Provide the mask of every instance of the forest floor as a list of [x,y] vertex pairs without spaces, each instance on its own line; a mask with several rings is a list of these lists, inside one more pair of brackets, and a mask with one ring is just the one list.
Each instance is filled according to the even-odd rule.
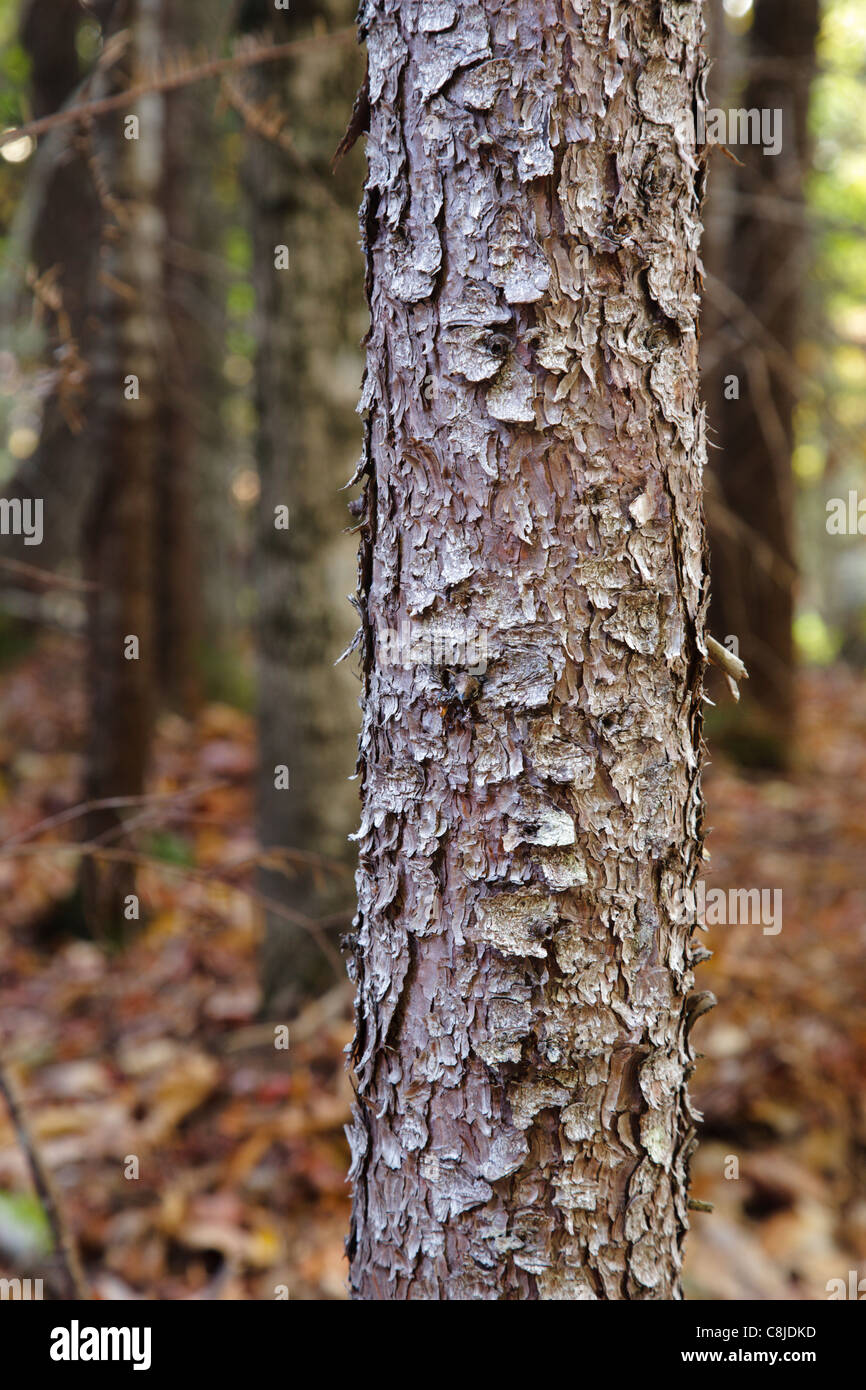
[[[257,1023],[258,910],[250,896],[253,721],[227,706],[210,705],[192,726],[172,717],[161,722],[150,800],[136,811],[137,887],[148,918],[133,944],[114,953],[85,939],[46,935],[44,922],[75,884],[76,856],[61,845],[81,833],[80,823],[52,820],[80,801],[83,700],[76,647],[60,638],[43,644],[0,678],[0,1055],[16,1077],[36,1144],[55,1178],[68,1224],[77,1237],[94,1296],[104,1299],[274,1299],[282,1287],[292,1299],[345,1298],[344,1240],[348,1215],[346,1122],[352,1093],[343,1058],[351,1032],[351,990],[342,982],[291,1026],[288,1050],[274,1048],[274,1026]],[[788,778],[744,775],[716,757],[705,778],[710,834],[707,889],[782,889],[782,930],[770,933],[757,925],[711,927],[703,940],[715,954],[700,970],[698,988],[715,991],[720,1006],[696,1025],[694,1038],[703,1055],[691,1088],[706,1121],[693,1167],[695,1199],[714,1204],[713,1213],[694,1212],[687,1245],[686,1296],[693,1299],[822,1299],[828,1280],[866,1269],[866,683],[838,669],[803,675],[798,768]],[[47,1234],[29,1193],[27,1161],[14,1129],[0,1104],[0,1274],[11,1278],[45,1271]]]

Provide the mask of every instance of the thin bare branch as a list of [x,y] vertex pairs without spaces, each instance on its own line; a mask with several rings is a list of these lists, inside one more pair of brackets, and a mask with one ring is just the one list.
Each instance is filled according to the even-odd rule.
[[54,587],[67,589],[79,592],[86,592],[99,587],[93,582],[61,575],[11,558],[3,557],[0,560],[0,568],[40,583],[46,588]]
[[202,81],[214,79],[237,70],[287,58],[316,48],[324,42],[357,42],[355,27],[347,27],[324,34],[311,36],[280,44],[243,43],[231,57],[209,59],[191,65],[182,57],[168,58],[163,72],[150,74],[120,92],[65,108],[60,111],[6,131],[0,137],[0,147],[26,136],[35,137],[60,126],[97,117],[119,109],[125,109],[142,97],[153,93],[171,91]]
[[81,818],[97,810],[119,809],[145,805],[172,805],[228,785],[223,779],[193,786],[177,793],[152,794],[148,795],[104,798],[80,803],[44,820],[6,841],[0,845],[0,853],[20,844],[25,844],[47,831]]
[[0,859],[32,858],[51,853],[84,856],[107,862],[124,862],[209,886],[217,885],[246,897],[277,916],[298,926],[312,935],[329,962],[339,974],[344,969],[341,957],[324,935],[326,929],[348,922],[351,914],[343,913],[324,919],[312,919],[249,887],[232,882],[225,875],[225,871],[203,870],[175,864],[131,850],[104,847],[94,842],[50,842],[46,844],[0,847]]

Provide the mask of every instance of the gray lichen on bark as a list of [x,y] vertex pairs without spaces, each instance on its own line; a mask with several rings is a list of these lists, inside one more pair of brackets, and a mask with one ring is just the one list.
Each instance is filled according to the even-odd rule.
[[[694,1133],[685,1084],[690,1065],[685,1003],[693,982],[690,916],[676,906],[694,880],[701,851],[700,721],[705,593],[700,492],[705,440],[697,387],[697,279],[702,175],[694,144],[684,140],[682,114],[700,97],[703,69],[701,3],[598,0],[364,0],[358,24],[368,49],[371,115],[364,225],[371,321],[362,409],[368,426],[359,593],[366,686],[360,756],[363,796],[355,951],[357,1030],[353,1052],[358,1098],[351,1134],[355,1204],[349,1247],[353,1295],[369,1299],[676,1299],[687,1211],[687,1164]],[[458,669],[382,661],[381,636],[405,623],[486,634],[488,667],[465,699]]]

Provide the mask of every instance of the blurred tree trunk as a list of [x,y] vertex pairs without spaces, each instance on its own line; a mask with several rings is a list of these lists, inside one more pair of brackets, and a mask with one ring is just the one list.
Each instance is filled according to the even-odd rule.
[[[701,261],[712,283],[726,281],[727,260],[731,237],[733,163],[717,149],[710,151],[710,171],[703,219],[704,229],[701,246]],[[701,311],[701,365],[703,388],[711,439],[715,439],[726,404],[724,400],[724,346],[722,341],[726,316],[714,293],[705,289]],[[736,69],[739,56],[738,42],[727,27],[723,0],[710,0],[706,7],[707,31],[705,46],[711,61],[707,84],[707,104],[709,108],[727,109],[732,89],[732,75]],[[712,512],[712,478],[708,478],[707,512]]]
[[[155,592],[156,644],[162,698],[189,717],[201,702],[200,651],[204,613],[200,497],[213,488],[223,509],[230,506],[224,479],[217,476],[209,446],[208,412],[217,412],[225,325],[215,323],[218,309],[207,267],[208,256],[218,255],[221,220],[214,205],[213,184],[217,147],[214,133],[212,89],[192,86],[165,95],[163,172],[159,196],[165,219],[164,263],[165,341],[156,479]],[[195,50],[210,45],[229,12],[229,0],[184,0],[183,5],[163,5],[163,53]]]
[[360,14],[370,62],[369,170],[364,215],[372,319],[364,395],[368,440],[360,595],[366,666],[361,762],[364,801],[356,947],[357,1011],[351,1286],[358,1299],[676,1299],[687,1210],[689,1025],[705,1002],[693,996],[688,898],[701,853],[699,766],[704,596],[700,483],[704,445],[697,391],[696,283],[700,182],[694,151],[675,129],[695,100],[703,64],[701,7],[642,0],[617,8],[602,0],[571,8],[497,0],[466,8],[436,6],[417,24],[401,0],[367,0]]
[[82,17],[81,0],[56,0],[50,7],[38,0],[25,0],[20,25],[21,41],[31,61],[30,78],[34,120],[58,111],[79,81],[79,62],[76,45],[76,36]]
[[[359,722],[357,682],[346,667],[334,663],[352,635],[351,611],[344,599],[353,582],[353,543],[343,534],[349,521],[343,488],[361,448],[361,429],[355,412],[362,362],[357,345],[364,330],[363,267],[358,248],[357,202],[361,179],[359,164],[346,159],[333,175],[330,166],[364,69],[354,45],[324,43],[293,63],[272,64],[232,81],[230,91],[248,126],[244,179],[252,231],[256,304],[259,502],[254,546],[257,607],[258,725],[259,729],[258,834],[262,848],[286,847],[347,862],[347,839],[357,822],[357,790],[349,780],[354,766]],[[268,1008],[290,1010],[334,977],[317,941],[306,931],[269,912],[262,956],[262,981]],[[260,890],[283,905],[316,917],[350,907],[351,879],[275,862],[260,874]],[[280,41],[309,32],[311,23],[332,29],[352,24],[355,0],[330,0],[284,15],[266,0],[245,5],[243,23]],[[275,786],[275,768],[289,768],[289,789]],[[279,246],[287,249],[288,269],[276,267]],[[288,507],[288,530],[277,524],[277,510]]]
[[[200,667],[197,696],[204,681],[219,698],[235,686],[243,637],[238,595],[245,578],[245,523],[231,497],[231,483],[238,466],[235,445],[226,424],[227,295],[225,273],[226,240],[231,228],[243,223],[244,209],[233,186],[230,195],[225,185],[236,176],[235,156],[226,145],[224,119],[214,117],[219,95],[209,83],[177,92],[180,126],[173,139],[186,144],[181,157],[166,156],[169,169],[175,163],[174,192],[168,201],[167,258],[170,302],[177,306],[177,334],[172,354],[187,357],[182,376],[192,392],[184,410],[192,423],[194,456],[192,474],[195,528],[197,639],[194,650]],[[236,0],[192,0],[172,12],[174,40],[188,48],[216,49],[232,29]],[[184,409],[179,393],[175,393],[177,413]],[[172,225],[172,207],[176,208],[176,225]]]
[[[79,415],[85,399],[86,384],[76,367],[76,350],[86,359],[86,344],[96,291],[100,211],[82,143],[69,129],[62,129],[41,140],[32,165],[18,232],[22,253],[39,277],[49,275],[52,295],[58,295],[63,314],[46,313],[47,355],[56,376],[45,402],[37,451],[19,467],[5,494],[45,500],[46,528],[37,563],[45,569],[58,569],[78,559],[81,523],[93,474],[86,443],[79,430]],[[57,112],[74,94],[81,76],[75,38],[84,14],[77,0],[59,0],[50,6],[42,0],[32,0],[23,7],[20,28],[21,41],[30,59],[33,114],[37,118]],[[21,560],[33,562],[33,552],[10,542],[8,548]],[[11,302],[5,307],[10,321],[18,316]]]
[[[778,156],[765,155],[760,145],[738,145],[735,152],[744,168],[719,170],[721,152],[715,153],[713,178],[722,177],[719,202],[729,233],[726,251],[706,263],[716,279],[709,286],[709,300],[726,321],[713,351],[716,367],[707,383],[710,415],[722,453],[711,451],[715,499],[708,511],[713,580],[712,627],[718,637],[736,636],[751,677],[727,740],[746,761],[784,764],[792,747],[795,712],[794,663],[792,628],[796,571],[793,544],[794,486],[791,465],[796,401],[796,348],[809,246],[803,185],[812,157],[807,121],[819,20],[819,0],[757,0],[745,51],[748,77],[743,90],[725,94],[731,106],[782,111],[783,145]],[[724,383],[732,375],[739,379],[739,399],[724,399]]]
[[[88,596],[88,680],[90,719],[85,782],[87,801],[134,797],[143,793],[153,712],[154,656],[152,612],[153,568],[153,498],[159,412],[159,365],[163,358],[161,334],[164,220],[158,203],[162,173],[164,103],[160,95],[149,95],[135,105],[140,124],[138,138],[124,138],[129,116],[121,111],[96,122],[92,147],[105,195],[98,318],[99,330],[92,342],[85,442],[94,462],[96,483],[85,521],[84,574],[93,587]],[[85,860],[82,878],[85,912],[93,930],[110,937],[122,933],[124,898],[132,892],[133,870],[125,863]],[[126,57],[103,80],[106,86],[129,83],[131,66],[160,61],[160,0],[128,0],[114,9],[113,24],[130,32]],[[86,837],[116,846],[126,812],[115,807],[96,808],[87,816]]]
[[[201,619],[201,559],[195,514],[198,425],[203,402],[198,389],[211,342],[205,323],[190,313],[190,298],[196,277],[178,261],[177,248],[196,247],[190,192],[200,146],[189,137],[194,130],[195,96],[182,91],[167,96],[164,167],[160,201],[166,221],[166,258],[164,268],[165,322],[163,326],[165,345],[155,477],[155,646],[162,699],[188,717],[194,714],[200,703],[201,693],[197,656]],[[180,26],[169,23],[167,37]]]

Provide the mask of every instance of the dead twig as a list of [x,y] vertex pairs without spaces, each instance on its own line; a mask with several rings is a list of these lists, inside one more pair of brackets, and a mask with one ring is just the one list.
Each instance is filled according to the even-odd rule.
[[333,173],[342,159],[355,145],[361,134],[368,132],[371,112],[369,89],[369,64],[368,66],[363,81],[356,95],[352,111],[347,128],[332,158],[331,167]]
[[749,678],[746,666],[737,656],[712,637],[707,634],[706,643],[708,656],[710,661],[720,667],[724,673],[730,690],[735,701],[739,702],[740,694],[738,682]]
[[353,26],[280,44],[243,43],[231,57],[207,59],[193,64],[183,55],[170,56],[164,63],[162,72],[148,74],[139,81],[119,92],[79,104],[8,130],[0,136],[0,147],[26,136],[34,137],[61,126],[98,117],[113,111],[127,108],[143,96],[175,90],[194,83],[220,77],[227,73],[296,55],[320,46],[323,41],[344,42],[350,40],[357,42],[357,33]]
[[137,806],[172,805],[204,794],[228,785],[223,779],[190,787],[181,792],[121,797],[111,797],[79,803],[42,821],[4,842],[0,846],[0,854],[15,846],[27,843],[46,831],[51,830],[99,810],[122,809]]
[[90,857],[107,862],[121,862],[171,875],[207,886],[217,885],[247,898],[273,914],[299,927],[313,936],[326,958],[340,976],[343,972],[343,960],[325,936],[326,929],[343,924],[351,915],[347,912],[323,919],[312,919],[251,888],[233,882],[215,870],[206,871],[174,864],[135,851],[105,847],[95,842],[74,842],[70,841],[33,845],[0,846],[0,858],[28,858],[55,853]]
[[0,1064],[0,1092],[3,1096],[20,1145],[27,1159],[35,1189],[48,1221],[53,1237],[55,1253],[63,1272],[66,1285],[66,1297],[71,1300],[87,1301],[91,1297],[75,1241],[65,1221],[51,1175],[42,1157],[28,1123],[17,1087],[9,1070]]
[[745,164],[724,144],[718,144],[718,147],[725,156],[740,168],[746,168]]
[[39,583],[46,588],[54,587],[67,589],[79,592],[93,591],[99,587],[95,582],[59,575],[24,562],[4,557],[0,560],[0,567],[8,571]]
[[80,407],[84,393],[89,368],[81,355],[64,302],[60,281],[61,267],[55,264],[39,276],[32,266],[26,271],[26,282],[34,297],[34,318],[38,321],[47,314],[53,315],[58,341],[54,356],[57,362],[57,400],[64,419],[70,432],[75,435],[80,434],[85,424]]

